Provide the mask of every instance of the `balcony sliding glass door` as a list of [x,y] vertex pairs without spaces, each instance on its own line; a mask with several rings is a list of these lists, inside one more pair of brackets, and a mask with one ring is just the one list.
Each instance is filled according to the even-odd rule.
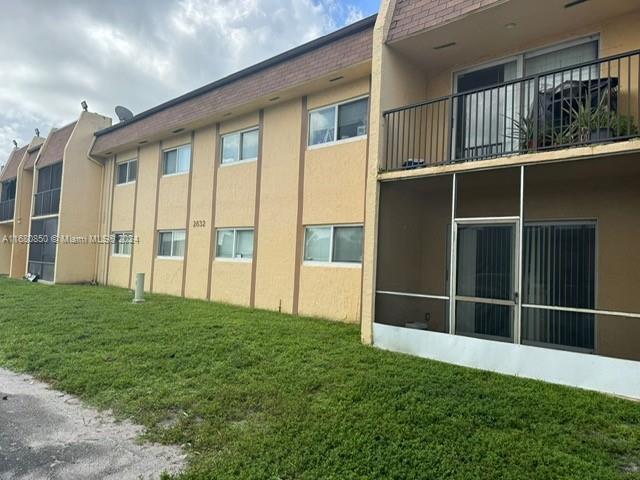
[[[595,107],[602,98],[611,102],[598,77],[598,68],[594,66],[579,68],[556,74],[545,75],[545,73],[598,59],[598,40],[590,37],[576,41],[519,55],[493,64],[460,72],[455,77],[455,84],[452,159],[460,161],[487,158],[530,150],[535,147],[543,149],[546,144],[555,145],[563,142],[574,115],[581,103]],[[539,76],[537,80],[529,80],[522,82],[510,82],[523,77]],[[607,88],[612,89],[611,81],[607,79]]]
[[514,60],[492,66],[462,73],[457,76],[456,91],[460,93],[471,92],[455,98],[456,119],[454,124],[455,132],[453,136],[455,143],[455,159],[467,159],[479,157],[496,156],[512,150],[514,122],[509,120],[517,117],[520,103],[514,100],[517,98],[517,86],[513,84],[507,86],[487,89],[489,87],[514,80],[520,75],[518,60]]

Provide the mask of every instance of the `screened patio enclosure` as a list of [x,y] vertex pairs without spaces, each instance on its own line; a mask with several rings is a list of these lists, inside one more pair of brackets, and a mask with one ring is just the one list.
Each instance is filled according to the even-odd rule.
[[[446,175],[382,183],[380,194],[375,324],[397,327],[396,333],[421,331],[507,344],[567,351],[630,360],[640,360],[640,297],[636,293],[640,288],[640,223],[637,218],[640,211],[640,155],[613,157]],[[432,342],[449,341],[439,335],[428,339]]]

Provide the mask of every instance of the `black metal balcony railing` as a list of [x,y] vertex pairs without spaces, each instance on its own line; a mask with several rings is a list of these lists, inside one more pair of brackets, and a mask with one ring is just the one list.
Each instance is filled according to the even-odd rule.
[[60,188],[37,192],[34,196],[34,209],[33,216],[37,217],[38,216],[51,215],[59,213],[60,193]]
[[0,222],[5,221],[12,220],[14,217],[15,199],[11,199],[0,202]]
[[640,115],[640,50],[518,79],[489,87],[456,94],[384,112],[385,137],[386,145],[381,171],[393,171],[470,161],[584,145],[625,140],[638,136],[638,119]]

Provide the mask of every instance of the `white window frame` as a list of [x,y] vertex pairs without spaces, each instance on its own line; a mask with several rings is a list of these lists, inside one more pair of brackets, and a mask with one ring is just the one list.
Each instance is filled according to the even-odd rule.
[[518,53],[508,56],[468,66],[462,69],[453,72],[453,90],[454,94],[458,93],[458,80],[459,76],[488,68],[515,61],[517,65],[517,75],[515,80],[522,78],[525,74],[524,69],[525,60],[531,58],[587,43],[597,42],[598,58],[601,58],[601,40],[599,32],[557,43],[553,43],[545,46],[532,49],[524,50]]
[[[338,139],[339,109],[340,106],[356,102],[365,99],[369,99],[370,94],[366,94],[336,103],[327,105],[309,110],[307,118],[307,149],[312,150],[325,147],[362,140],[367,138],[369,131],[370,102],[367,102],[367,116],[366,133],[345,139]],[[334,140],[329,142],[320,143],[312,145],[310,144],[311,138],[311,115],[316,112],[329,109],[331,108],[335,109],[334,122]]]
[[[243,143],[242,141],[244,134],[255,131],[258,131],[258,155],[261,153],[259,152],[260,146],[260,136],[261,134],[259,126],[253,126],[245,129],[227,133],[221,135],[220,142],[220,157],[219,161],[221,167],[231,166],[245,163],[256,162],[258,158],[258,156],[244,159],[242,158],[243,150]],[[239,152],[238,160],[224,163],[224,151],[223,147],[225,138],[236,135],[239,135]]]
[[[307,266],[315,266],[351,268],[361,268],[362,264],[362,260],[359,262],[342,262],[334,261],[334,232],[336,228],[347,227],[359,227],[363,229],[363,239],[361,247],[364,250],[364,224],[342,224],[320,225],[305,225],[304,228],[303,259],[303,264]],[[311,228],[330,228],[329,261],[305,260],[307,231]],[[364,251],[362,251],[362,256],[364,256]]]
[[[128,258],[132,255],[134,239],[133,236],[133,232],[129,231],[118,231],[116,232],[112,232],[113,240],[111,255],[115,257],[124,257]],[[116,252],[116,247],[122,244],[117,242],[117,236],[123,236],[126,235],[131,235],[131,244],[130,242],[131,249],[131,253],[124,253]]]
[[[241,227],[235,228],[232,227],[228,228],[216,228],[215,241],[215,261],[230,262],[240,262],[249,263],[253,261],[254,254],[254,250],[252,247],[252,258],[246,258],[236,257],[237,237],[237,233],[241,231],[252,231],[254,235],[254,246],[255,244],[255,229],[252,227]],[[231,257],[222,257],[218,256],[218,232],[233,232],[233,251]]]
[[[128,160],[127,160],[116,163],[116,170],[115,174],[116,180],[115,182],[117,187],[122,186],[128,185],[136,183],[139,171],[138,168],[138,158],[133,158]],[[122,183],[118,182],[119,178],[118,171],[120,166],[125,164],[127,165],[127,181]],[[132,162],[136,162],[136,179],[130,181],[130,166]]]
[[[179,256],[173,256],[174,248],[174,241],[175,243],[174,237],[175,233],[180,232],[184,233],[185,237],[185,246],[187,240],[186,229],[170,229],[168,230],[158,230],[157,234],[158,244],[156,254],[157,258],[171,260],[183,260],[185,255]],[[171,242],[171,255],[167,256],[168,255],[160,255],[159,251],[161,246],[160,238],[163,233],[172,233]]]
[[[169,177],[189,174],[191,170],[192,166],[192,161],[193,149],[191,144],[187,143],[174,147],[163,149],[162,154],[162,177]],[[189,147],[190,154],[189,159],[189,168],[185,171],[177,171],[178,166],[179,162],[179,150],[187,148],[185,147]],[[165,167],[166,153],[170,152],[172,151],[176,151],[176,172],[172,173],[165,173]]]

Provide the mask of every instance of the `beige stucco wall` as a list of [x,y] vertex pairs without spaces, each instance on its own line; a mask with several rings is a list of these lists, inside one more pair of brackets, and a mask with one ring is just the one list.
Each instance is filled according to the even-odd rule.
[[257,162],[249,162],[222,166],[218,167],[218,179],[216,197],[216,228],[235,227],[252,227],[254,222]]
[[154,292],[180,296],[181,294],[183,267],[184,259],[162,258],[158,257],[155,261],[154,276]]
[[251,284],[251,272],[252,266],[251,262],[243,261],[224,260],[216,259],[213,264],[211,300],[219,302],[228,303],[245,306],[249,306],[250,302]]
[[[17,238],[28,236],[30,226],[32,193],[33,181],[33,170],[27,171],[22,169],[22,164],[18,171],[15,214],[14,216],[13,233]],[[13,278],[22,278],[26,273],[27,256],[28,246],[25,242],[15,242],[12,247],[12,258],[10,276]]]
[[[136,182],[119,185],[115,184],[113,190],[113,201],[112,232],[132,231],[133,227],[133,219],[134,205],[136,190]],[[137,157],[137,151],[133,151],[118,155],[116,161],[118,163],[136,159]],[[117,175],[117,170],[114,174]]]
[[[257,161],[220,165],[220,152],[216,152],[216,157],[212,160],[218,163],[217,175],[215,229],[237,227],[255,228],[256,186],[258,167]],[[239,261],[214,258],[212,268],[212,280],[210,296],[211,300],[248,306],[251,298],[252,261]],[[259,123],[258,113],[254,113],[224,122],[220,125],[220,132],[221,136],[241,130],[256,127]],[[214,250],[216,240],[214,231]]]
[[112,255],[109,262],[109,284],[123,288],[129,288],[129,274],[130,256]]
[[13,234],[13,227],[12,223],[4,223],[0,225],[0,275],[8,275],[10,271],[11,259],[12,246],[10,238]]
[[[103,179],[103,166],[87,158],[87,153],[93,140],[93,132],[111,125],[111,119],[89,112],[82,112],[64,150],[59,221],[59,235],[67,235],[73,237],[85,237],[99,234],[99,216]],[[71,244],[59,241],[57,248],[55,274],[55,281],[59,283],[73,283],[94,281],[96,277],[97,245],[94,241],[81,244]]]
[[156,198],[161,152],[161,146],[157,143],[141,146],[138,157],[138,190],[136,202],[140,207],[136,208],[134,236],[138,239],[133,248],[132,267],[132,275],[139,273],[145,273],[145,291],[151,290],[151,274],[152,266],[155,255],[155,241],[156,235],[155,228]]
[[299,196],[298,182],[300,173],[300,152],[302,113],[302,101],[297,99],[266,109],[264,115],[263,147],[258,238],[258,255],[256,271],[255,307],[289,312],[293,310],[296,260],[297,217]]
[[335,319],[349,323],[358,323],[360,318],[360,303],[361,267],[311,266],[303,265],[301,270],[300,283],[300,301],[299,314],[317,316],[323,318]]
[[[364,224],[364,203],[367,149],[367,137],[319,147],[307,147],[305,154],[302,225]],[[299,313],[337,319],[354,323],[360,321],[361,282],[362,273],[360,265],[345,268],[338,265],[308,266],[303,263],[300,274],[299,297]],[[369,78],[364,78],[308,97],[308,110],[313,109],[369,94]]]
[[365,167],[366,161],[367,142],[366,137],[361,139],[320,148],[307,150],[305,161],[304,194],[304,204],[303,221],[304,225],[310,225],[330,223],[362,223],[364,214]]
[[[362,223],[364,218],[364,205],[365,173],[367,150],[367,136],[344,142],[316,147],[307,147],[305,155],[303,225],[309,225],[339,223]],[[354,82],[308,97],[308,109],[311,110],[349,99],[369,95],[369,79],[365,78]]]
[[192,180],[190,214],[188,234],[188,249],[186,262],[185,297],[205,299],[208,297],[207,287],[213,244],[211,240],[213,227],[211,220],[214,170],[216,158],[216,126],[211,126],[195,131],[192,152],[192,167],[193,173]]

